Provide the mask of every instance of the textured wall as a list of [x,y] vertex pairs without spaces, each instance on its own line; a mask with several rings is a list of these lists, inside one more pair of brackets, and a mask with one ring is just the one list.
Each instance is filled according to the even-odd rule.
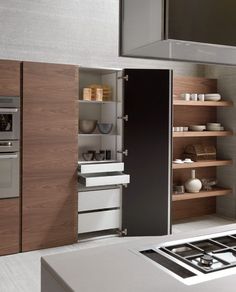
[[146,60],[139,59],[121,58],[118,57],[118,22],[119,0],[11,0],[0,0],[0,59],[12,59],[50,62],[79,64],[86,67],[94,67],[98,66],[119,68],[130,67],[165,68],[169,68],[174,69],[177,74],[184,75],[190,75],[203,74],[203,67],[188,63]]

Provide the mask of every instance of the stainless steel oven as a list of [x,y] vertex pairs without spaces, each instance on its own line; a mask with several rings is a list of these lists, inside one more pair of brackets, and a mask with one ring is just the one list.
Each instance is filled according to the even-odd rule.
[[4,198],[17,197],[19,196],[20,192],[20,162],[19,141],[9,140],[1,140],[0,143],[0,199]]
[[8,97],[0,96],[0,140],[19,140],[20,138],[20,97]]

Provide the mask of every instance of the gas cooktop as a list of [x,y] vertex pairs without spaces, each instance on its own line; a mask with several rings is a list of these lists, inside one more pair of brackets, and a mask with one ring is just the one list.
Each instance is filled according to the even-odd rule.
[[190,285],[236,273],[236,231],[229,233],[222,233],[209,236],[204,236],[171,242],[165,243],[159,246],[153,246],[138,251],[138,253],[158,266],[174,276],[176,278],[185,283]]

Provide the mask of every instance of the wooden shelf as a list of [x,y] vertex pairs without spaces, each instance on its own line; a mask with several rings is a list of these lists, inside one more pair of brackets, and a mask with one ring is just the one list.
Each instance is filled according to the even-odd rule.
[[232,165],[232,160],[209,160],[207,161],[202,161],[190,163],[186,163],[180,164],[173,163],[172,169],[182,169],[197,168],[206,167],[223,166]]
[[203,198],[210,197],[223,196],[228,195],[232,193],[232,189],[229,189],[217,187],[218,188],[214,188],[214,190],[208,191],[201,191],[198,193],[191,193],[177,194],[173,194],[172,197],[172,201],[181,201],[186,200]]
[[176,138],[194,137],[215,137],[232,136],[233,134],[233,132],[231,131],[204,131],[200,132],[194,131],[188,131],[186,132],[173,132],[173,137]]
[[218,101],[193,101],[177,100],[173,100],[173,105],[176,106],[204,106],[221,107],[232,107],[234,105],[232,101],[222,101],[224,100]]

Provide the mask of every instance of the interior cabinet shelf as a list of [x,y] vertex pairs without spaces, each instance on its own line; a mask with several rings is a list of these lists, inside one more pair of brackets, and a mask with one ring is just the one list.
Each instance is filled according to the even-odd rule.
[[172,199],[172,201],[180,201],[193,199],[197,199],[209,197],[223,196],[228,195],[232,193],[232,189],[227,188],[223,188],[217,187],[210,191],[201,191],[198,193],[191,193],[177,194],[173,194]]
[[202,161],[190,163],[186,163],[180,164],[173,163],[173,169],[182,169],[197,168],[206,167],[223,166],[232,165],[232,160],[209,160],[207,161]]
[[233,102],[231,101],[198,101],[193,101],[177,100],[173,100],[173,105],[178,106],[204,106],[221,107],[233,107]]
[[118,136],[115,134],[102,134],[98,133],[90,134],[85,134],[79,133],[78,136],[81,137],[95,137],[110,136]]
[[233,134],[233,132],[231,131],[204,131],[200,132],[194,131],[189,131],[187,132],[173,132],[173,137],[176,138],[196,137],[217,137],[232,136]]
[[90,100],[92,101],[86,100],[78,100],[79,103],[86,104],[115,104],[119,101],[102,101]]

